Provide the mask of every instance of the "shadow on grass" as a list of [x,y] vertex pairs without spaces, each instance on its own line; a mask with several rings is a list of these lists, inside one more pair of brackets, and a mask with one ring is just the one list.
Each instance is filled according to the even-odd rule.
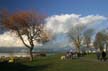
[[0,71],[40,71],[46,69],[44,68],[48,68],[49,64],[43,65],[33,66],[29,66],[19,63],[11,63],[3,62],[1,63],[0,64]]

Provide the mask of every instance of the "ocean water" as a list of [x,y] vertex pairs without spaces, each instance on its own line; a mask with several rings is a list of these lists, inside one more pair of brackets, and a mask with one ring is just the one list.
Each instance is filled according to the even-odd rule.
[[13,57],[11,56],[18,57],[28,57],[30,55],[27,53],[0,53],[0,57]]

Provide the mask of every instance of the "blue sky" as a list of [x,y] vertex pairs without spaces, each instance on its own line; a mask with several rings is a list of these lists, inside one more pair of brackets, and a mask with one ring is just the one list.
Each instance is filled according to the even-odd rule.
[[[78,25],[83,23],[84,25],[85,23],[90,27],[95,28],[96,31],[98,32],[98,31],[103,29],[108,28],[108,0],[0,0],[0,10],[3,9],[7,9],[12,12],[19,10],[35,10],[50,17],[46,18],[49,19],[46,21],[46,25],[50,27],[48,29],[52,31],[50,32],[54,32],[54,35],[57,34],[55,40],[55,42],[59,42],[66,41],[66,37],[67,37],[64,32],[67,30],[69,31],[69,27],[72,28],[73,24],[77,24]],[[5,45],[3,46],[8,45],[11,47],[12,46],[16,46],[17,44],[21,46],[23,45],[20,41],[20,39],[19,39],[15,37],[15,38],[10,35],[11,33],[6,31],[1,34],[0,35],[0,44]],[[2,29],[0,29],[0,32],[4,30]],[[54,15],[56,16],[53,16]],[[82,16],[79,16],[80,15]],[[91,25],[93,26],[90,26]],[[18,43],[15,43],[16,42]]]
[[101,15],[108,16],[108,7],[107,9],[108,5],[108,0],[0,0],[0,9],[7,8],[9,10],[13,12],[13,11],[18,10],[32,10],[30,9],[36,10],[45,14],[49,16],[51,15],[60,14],[72,14],[70,13],[81,14],[83,16],[92,14],[94,15],[98,14]]

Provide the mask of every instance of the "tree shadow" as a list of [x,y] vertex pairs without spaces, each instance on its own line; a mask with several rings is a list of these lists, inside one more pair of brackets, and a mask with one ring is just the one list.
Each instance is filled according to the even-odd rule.
[[40,65],[36,66],[38,65],[34,66],[30,66],[19,63],[13,63],[1,62],[0,65],[0,71],[40,71],[45,69],[49,67],[48,66],[51,64]]

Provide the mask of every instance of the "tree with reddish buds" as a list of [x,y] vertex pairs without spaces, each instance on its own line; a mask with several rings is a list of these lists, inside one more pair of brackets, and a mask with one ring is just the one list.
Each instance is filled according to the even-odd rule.
[[2,11],[0,15],[1,17],[1,24],[6,28],[10,30],[11,30],[11,31],[16,33],[23,43],[29,50],[30,57],[30,61],[34,60],[33,59],[33,56],[32,51],[36,43],[44,43],[48,41],[49,40],[49,36],[48,32],[44,29],[44,19],[45,17],[36,12],[28,11],[21,11],[10,14],[8,11],[4,10],[5,11]]

